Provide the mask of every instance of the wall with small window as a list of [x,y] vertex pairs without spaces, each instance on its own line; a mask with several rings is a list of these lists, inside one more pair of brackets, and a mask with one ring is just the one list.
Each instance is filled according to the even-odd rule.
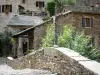
[[[77,28],[77,29],[82,31],[83,30],[85,34],[85,35],[89,35],[93,36],[91,39],[91,43],[92,43],[97,46],[99,47],[100,45],[99,43],[100,41],[99,42],[100,38],[98,39],[97,35],[98,36],[100,36],[100,14],[95,13],[97,14],[90,12],[92,13],[87,13],[83,12],[85,13],[81,12],[72,12],[70,13],[69,13],[65,15],[63,15],[56,17],[56,23],[58,26],[60,31],[62,29],[60,28],[64,25],[72,25]],[[95,44],[94,42],[95,40]]]
[[36,1],[36,7],[40,7],[40,8],[45,6],[45,5],[44,1]]
[[82,17],[82,27],[93,27],[93,18],[91,17]]
[[20,4],[20,0],[0,0],[0,13],[17,13],[18,11],[18,5]]
[[30,11],[36,13],[33,15],[37,15],[43,12],[45,12],[45,0],[21,0],[21,4],[19,5],[23,6],[25,11]]
[[2,11],[3,13],[7,13],[12,12],[12,5],[2,5]]

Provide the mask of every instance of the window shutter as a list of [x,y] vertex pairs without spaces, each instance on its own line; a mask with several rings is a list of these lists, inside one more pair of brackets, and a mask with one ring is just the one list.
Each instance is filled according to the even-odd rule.
[[93,18],[91,18],[91,27],[93,27]]
[[10,5],[10,12],[12,12],[12,5]]
[[82,27],[85,27],[85,21],[83,20],[85,20],[83,16],[82,19]]
[[43,1],[43,6],[44,8],[45,4]]
[[36,7],[38,7],[38,1],[36,1]]
[[4,5],[2,5],[2,12],[4,12]]

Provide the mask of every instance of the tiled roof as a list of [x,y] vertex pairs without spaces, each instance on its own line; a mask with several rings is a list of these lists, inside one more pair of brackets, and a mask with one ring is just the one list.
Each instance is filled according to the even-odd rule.
[[34,16],[30,16],[18,15],[14,15],[11,19],[8,24],[8,26],[35,26],[40,24],[44,22],[43,21],[42,18]]

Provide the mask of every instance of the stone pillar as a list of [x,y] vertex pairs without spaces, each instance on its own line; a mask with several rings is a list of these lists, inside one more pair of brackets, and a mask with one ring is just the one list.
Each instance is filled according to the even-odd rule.
[[16,56],[20,57],[24,55],[23,52],[22,42],[22,38],[20,36],[18,39],[18,48],[17,53],[18,55]]
[[27,37],[27,50],[29,50],[29,39]]

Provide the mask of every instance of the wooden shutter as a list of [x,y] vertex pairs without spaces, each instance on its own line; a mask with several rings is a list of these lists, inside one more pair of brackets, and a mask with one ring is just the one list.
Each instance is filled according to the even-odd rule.
[[93,27],[93,18],[91,18],[91,27]]
[[36,7],[38,7],[38,1],[36,1]]
[[10,7],[9,11],[12,12],[12,5],[9,5]]
[[42,4],[43,4],[43,7],[45,7],[45,5],[44,0]]
[[4,5],[2,5],[2,12],[4,12]]
[[82,27],[85,27],[85,20],[83,16],[82,19]]

